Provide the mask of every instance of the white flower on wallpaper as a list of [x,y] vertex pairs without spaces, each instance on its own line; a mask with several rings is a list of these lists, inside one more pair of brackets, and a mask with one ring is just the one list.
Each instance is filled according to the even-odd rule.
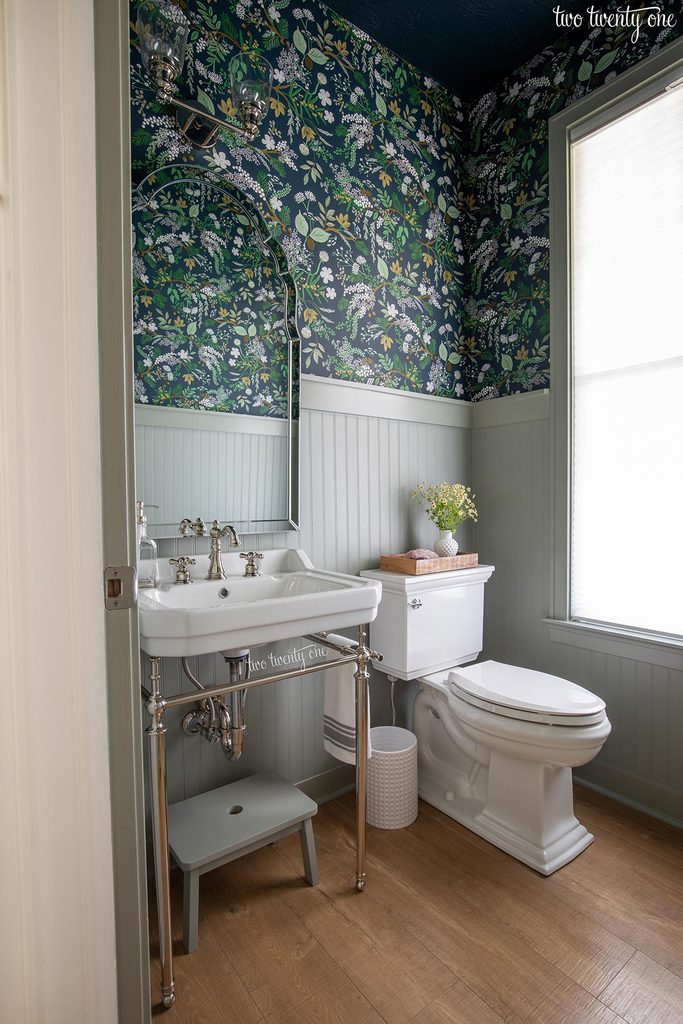
[[[183,7],[191,25],[183,88],[201,99],[203,93],[222,115],[235,117],[226,75],[228,62],[237,50],[259,48],[275,68],[269,112],[257,141],[252,146],[226,134],[210,152],[190,151],[179,139],[167,110],[158,104],[141,68],[134,38],[132,51],[133,167],[136,179],[165,164],[184,159],[222,175],[251,198],[283,247],[297,287],[303,371],[454,397],[460,356],[437,335],[444,322],[459,325],[464,270],[460,232],[461,200],[459,174],[464,120],[461,101],[319,3],[298,6],[283,0],[271,3],[190,0]],[[392,303],[402,315],[388,318],[383,312]]]

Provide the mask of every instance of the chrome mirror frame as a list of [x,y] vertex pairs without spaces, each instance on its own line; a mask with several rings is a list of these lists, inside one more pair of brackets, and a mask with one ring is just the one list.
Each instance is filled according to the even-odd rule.
[[[284,323],[288,346],[288,382],[287,386],[288,408],[287,422],[288,432],[287,461],[287,521],[289,529],[298,530],[300,521],[300,482],[299,461],[297,456],[295,480],[293,451],[295,444],[298,456],[299,440],[301,357],[301,341],[298,331],[298,297],[296,287],[284,249],[278,240],[271,235],[266,220],[253,202],[233,183],[208,170],[181,164],[169,164],[150,172],[132,191],[132,213],[144,210],[157,195],[171,185],[191,184],[208,186],[228,198],[252,224],[260,245],[266,248],[273,260],[278,280],[283,284],[285,298]],[[254,530],[249,532],[280,532],[283,520],[274,524],[271,530],[266,522],[262,531]]]

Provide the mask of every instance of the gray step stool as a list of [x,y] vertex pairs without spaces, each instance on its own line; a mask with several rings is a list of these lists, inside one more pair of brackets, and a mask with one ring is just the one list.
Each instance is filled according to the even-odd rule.
[[189,954],[198,946],[198,904],[200,875],[298,831],[300,836],[305,878],[310,885],[317,885],[319,878],[311,818],[317,813],[317,804],[275,772],[264,772],[171,805],[168,809],[168,828],[171,853],[184,874],[183,905],[183,944]]

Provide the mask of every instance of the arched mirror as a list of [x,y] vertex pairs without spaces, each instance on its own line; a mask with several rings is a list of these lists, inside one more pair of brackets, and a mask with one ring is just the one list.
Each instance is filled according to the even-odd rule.
[[296,331],[296,293],[283,250],[269,234],[255,206],[229,182],[201,169],[172,165],[148,175],[133,193],[134,348],[137,497],[159,509],[150,514],[150,532],[157,537],[175,536],[182,518],[219,519],[249,533],[280,531],[297,527],[299,491],[299,342]]

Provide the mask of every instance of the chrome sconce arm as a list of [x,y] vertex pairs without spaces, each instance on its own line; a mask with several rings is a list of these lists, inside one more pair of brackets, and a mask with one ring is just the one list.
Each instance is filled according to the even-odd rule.
[[266,103],[259,101],[240,105],[239,112],[243,123],[242,128],[212,114],[199,104],[188,101],[171,94],[163,99],[176,107],[178,126],[181,133],[192,145],[201,148],[209,148],[213,146],[220,131],[227,130],[249,142],[254,140],[258,132],[258,128],[266,113]]
[[257,52],[239,52],[231,60],[229,66],[231,96],[241,123],[241,127],[215,115],[198,103],[184,99],[178,95],[176,80],[183,67],[189,27],[189,22],[181,10],[167,0],[147,0],[141,6],[138,14],[137,27],[142,62],[154,84],[159,101],[175,106],[180,133],[193,147],[206,148],[213,146],[220,131],[226,129],[246,141],[253,141],[267,111],[273,76],[272,68],[267,60]]

